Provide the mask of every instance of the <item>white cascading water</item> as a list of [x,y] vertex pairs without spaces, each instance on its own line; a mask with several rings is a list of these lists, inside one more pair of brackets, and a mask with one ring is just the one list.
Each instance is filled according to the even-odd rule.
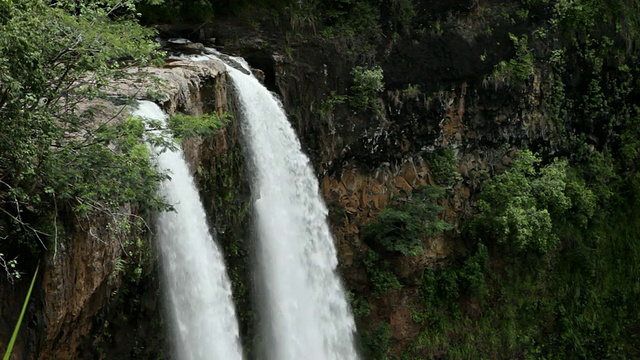
[[[192,177],[181,150],[175,151],[167,150],[161,153],[155,149],[159,169],[170,173],[171,179],[163,182],[160,191],[168,203],[172,204],[176,211],[163,212],[158,215],[156,226],[164,277],[163,281],[171,323],[177,359],[184,360],[205,360],[218,359],[231,360],[242,359],[237,320],[233,304],[230,282],[227,275],[223,258],[208,229],[205,213]],[[167,115],[155,104],[148,101],[140,101],[137,109],[132,114],[137,117],[162,121],[166,121]]]
[[328,211],[319,193],[319,184],[280,103],[256,78],[227,66],[237,91],[244,123],[243,132],[253,163],[253,178],[256,201],[255,206],[260,244],[258,257],[261,267],[257,273],[262,276],[264,299],[260,299],[266,319],[264,333],[266,358],[273,360],[345,360],[358,358],[354,340],[355,334],[355,324],[336,270],[338,265],[336,252],[326,219]]

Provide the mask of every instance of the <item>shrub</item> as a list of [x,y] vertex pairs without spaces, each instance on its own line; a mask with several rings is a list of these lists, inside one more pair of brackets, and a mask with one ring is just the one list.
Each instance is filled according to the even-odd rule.
[[488,250],[484,244],[479,243],[476,253],[466,259],[460,272],[460,276],[463,286],[467,290],[470,295],[480,298],[484,298],[489,295],[489,290],[485,280],[485,272],[488,266],[489,258]]
[[401,289],[402,286],[396,276],[389,268],[388,262],[382,260],[378,254],[374,251],[370,250],[367,255],[367,257],[364,261],[365,267],[371,283],[374,289],[373,294],[375,297],[379,298],[381,294]]
[[388,354],[390,349],[393,333],[392,333],[390,324],[382,321],[372,332],[368,332],[362,337],[364,337],[363,341],[369,353],[369,358],[376,360],[384,360],[388,359]]
[[218,128],[226,124],[232,115],[226,113],[219,116],[215,114],[205,114],[201,116],[194,116],[179,114],[172,115],[169,121],[169,126],[174,136],[179,138],[186,137],[201,136],[205,137],[215,134]]
[[383,71],[380,67],[376,67],[369,69],[359,66],[352,68],[351,73],[353,77],[353,84],[351,88],[353,95],[349,97],[349,102],[352,107],[364,110],[372,110],[378,108],[378,94],[384,90]]
[[514,45],[517,55],[508,61],[501,61],[496,65],[492,74],[486,79],[486,83],[492,83],[496,89],[502,86],[522,86],[528,78],[534,74],[534,58],[532,53],[528,46],[528,37],[525,35],[518,37],[513,34],[508,34]]
[[363,226],[362,231],[363,238],[370,243],[372,247],[388,252],[409,256],[420,255],[424,250],[426,238],[447,230],[451,229],[452,225],[438,218],[443,209],[436,201],[445,193],[442,189],[432,186],[425,186],[404,199],[397,200],[394,204],[382,211],[375,220]]
[[444,148],[428,155],[427,159],[430,169],[431,174],[435,183],[446,188],[451,188],[461,177],[458,171],[458,161],[452,148]]
[[485,182],[478,203],[482,212],[478,217],[471,222],[468,228],[472,237],[490,238],[518,253],[532,251],[543,254],[555,248],[559,241],[554,227],[569,216],[580,215],[587,219],[592,216],[595,203],[595,196],[584,184],[568,177],[568,162],[564,160],[557,160],[537,170],[541,159],[529,151],[521,151],[517,155],[509,170]]

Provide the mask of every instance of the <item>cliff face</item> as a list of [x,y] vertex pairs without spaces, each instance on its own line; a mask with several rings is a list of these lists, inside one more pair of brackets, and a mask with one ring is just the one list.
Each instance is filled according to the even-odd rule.
[[[274,24],[267,20],[260,22],[250,14],[240,20],[220,21],[199,29],[200,39],[215,39],[214,45],[230,53],[244,56],[250,64],[265,73],[265,86],[279,94],[321,180],[321,190],[331,211],[330,218],[339,252],[341,270],[349,289],[381,305],[377,316],[391,321],[397,339],[405,338],[402,328],[411,328],[411,324],[397,324],[401,319],[420,281],[416,280],[426,267],[438,264],[461,248],[455,231],[428,239],[424,255],[397,260],[397,275],[409,283],[403,290],[379,301],[370,297],[364,261],[368,248],[359,235],[361,226],[369,222],[397,196],[406,195],[427,184],[440,185],[433,173],[432,155],[443,149],[453,149],[459,175],[441,202],[445,209],[444,218],[456,226],[474,213],[472,198],[482,180],[504,168],[510,162],[516,148],[541,142],[553,149],[555,142],[554,123],[543,114],[545,110],[541,103],[542,74],[536,71],[522,86],[510,87],[503,84],[488,83],[486,79],[497,62],[512,55],[508,32],[523,31],[534,24],[523,21],[516,24],[497,21],[505,13],[512,14],[518,7],[507,2],[478,3],[474,1],[420,2],[414,23],[420,25],[392,39],[380,40],[371,56],[383,69],[385,90],[378,95],[379,109],[356,110],[344,99],[336,101],[335,95],[349,95],[352,84],[350,70],[361,62],[361,54],[345,55],[339,40],[326,40],[310,27],[291,28],[288,24]],[[178,27],[165,27],[166,31],[175,35],[187,31]],[[493,26],[490,35],[484,30]]]
[[[590,73],[592,63],[579,53],[588,47],[589,37],[616,36],[606,27],[587,36],[581,29],[569,36],[549,26],[558,10],[554,2],[479,1],[413,1],[415,15],[408,26],[382,30],[383,35],[364,45],[357,36],[349,38],[326,31],[334,26],[318,19],[303,21],[294,12],[273,22],[248,11],[241,19],[221,19],[210,25],[196,28],[164,27],[166,33],[202,39],[228,53],[244,56],[250,64],[264,73],[266,86],[279,95],[320,179],[321,189],[330,210],[330,219],[339,253],[340,270],[347,288],[354,296],[353,304],[362,334],[375,337],[377,324],[388,324],[394,354],[401,354],[426,325],[413,315],[425,306],[420,299],[425,270],[442,268],[446,263],[467,256],[475,249],[460,236],[462,225],[478,212],[476,198],[484,180],[503,172],[513,160],[517,149],[532,148],[546,158],[563,155],[573,158],[567,138],[584,136],[591,151],[602,149],[614,139],[598,126],[607,128],[605,116],[585,122],[581,102],[590,81],[610,81]],[[427,184],[436,185],[447,191],[438,201],[444,209],[442,216],[454,229],[424,239],[425,252],[417,256],[383,255],[383,260],[402,286],[379,294],[372,284],[376,275],[370,267],[371,246],[362,235],[363,226],[372,222],[381,211],[396,201],[408,200],[412,193]],[[354,85],[352,69],[357,66],[373,67],[379,65],[384,73],[384,91],[374,94],[376,106],[358,110],[351,102]],[[625,77],[612,57],[608,57],[601,72],[618,81]],[[475,300],[465,299],[462,306],[474,316],[482,312]],[[453,166],[453,172],[443,176],[443,155]],[[383,11],[380,23],[396,21]],[[559,67],[552,56],[563,55],[563,65]],[[436,349],[429,356],[439,356]]]

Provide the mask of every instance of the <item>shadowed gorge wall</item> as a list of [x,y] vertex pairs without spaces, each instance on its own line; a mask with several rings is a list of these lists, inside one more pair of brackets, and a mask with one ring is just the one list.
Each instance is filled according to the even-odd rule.
[[[341,275],[351,291],[365,358],[457,358],[472,357],[507,358],[553,354],[560,356],[604,356],[619,351],[635,355],[637,344],[605,335],[618,317],[589,321],[597,336],[576,325],[597,311],[616,311],[618,295],[603,295],[615,290],[614,282],[590,280],[586,268],[608,272],[608,250],[634,240],[636,235],[604,235],[602,219],[609,217],[628,219],[624,208],[638,206],[635,187],[638,153],[633,129],[637,124],[637,3],[622,1],[607,5],[591,1],[345,1],[328,10],[309,0],[266,19],[249,10],[234,19],[222,19],[201,28],[165,27],[166,32],[205,40],[224,51],[246,57],[252,65],[267,74],[275,73],[275,88],[318,173],[339,253]],[[533,191],[536,209],[548,213],[550,231],[559,240],[550,252],[521,254],[514,247],[529,224],[521,223],[506,237],[476,226],[479,221],[500,221],[488,213],[502,210],[486,189],[518,176],[525,148],[540,154],[525,179],[546,181],[543,173],[560,170],[557,196],[569,198],[568,212],[580,213],[580,202],[595,198],[602,210],[583,223],[543,201],[545,195]],[[454,227],[423,238],[423,252],[405,257],[376,247],[361,234],[366,225],[380,220],[385,208],[402,217],[403,204],[416,204],[415,193],[429,184],[445,191],[436,202],[444,208],[439,217]],[[372,92],[365,108],[358,108],[358,87],[353,70],[359,66],[369,70],[382,69],[384,90]],[[626,339],[634,333],[633,324],[629,322],[614,332]],[[507,188],[501,196],[507,200],[518,195]],[[566,171],[550,166],[567,159]],[[629,200],[610,198],[611,192],[630,196]],[[635,307],[627,313],[635,319],[638,313]],[[521,220],[513,212],[504,219]],[[605,177],[617,185],[602,185]],[[568,339],[573,330],[580,334]]]

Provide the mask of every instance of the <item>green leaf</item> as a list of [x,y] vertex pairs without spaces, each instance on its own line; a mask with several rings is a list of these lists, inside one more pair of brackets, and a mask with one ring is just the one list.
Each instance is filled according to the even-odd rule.
[[39,268],[39,263],[34,273],[31,283],[24,301],[22,309],[10,340],[6,351],[3,360],[9,360],[19,332],[23,319],[36,279]]

